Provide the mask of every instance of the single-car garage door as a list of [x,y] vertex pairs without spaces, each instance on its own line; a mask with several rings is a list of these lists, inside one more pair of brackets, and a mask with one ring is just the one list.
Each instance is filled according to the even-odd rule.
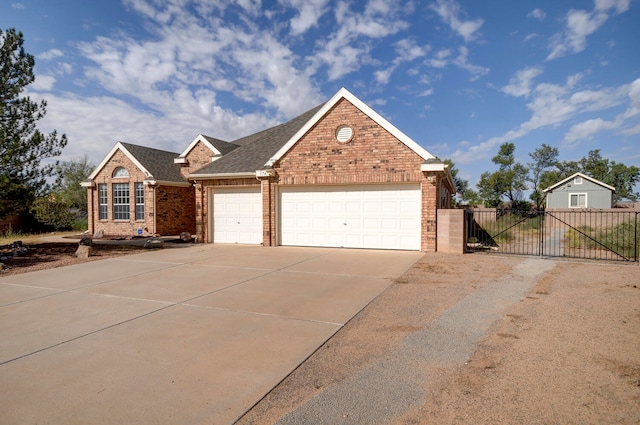
[[263,242],[262,233],[262,200],[260,187],[251,187],[247,188],[212,188],[210,198],[213,205],[210,209],[212,212],[210,225],[213,230],[211,243],[228,243],[259,244]]
[[399,184],[395,185],[321,186],[282,187],[280,191],[280,225],[281,245],[331,247],[420,250],[421,222],[421,192],[419,184]]

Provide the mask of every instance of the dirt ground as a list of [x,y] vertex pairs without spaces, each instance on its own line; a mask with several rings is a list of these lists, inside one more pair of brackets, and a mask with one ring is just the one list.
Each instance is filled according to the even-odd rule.
[[[420,390],[424,396],[421,405],[408,411],[392,423],[401,424],[640,424],[640,268],[637,263],[624,264],[554,260],[555,266],[540,277],[535,288],[522,301],[510,307],[479,342],[471,358],[462,365],[422,364],[416,375],[428,377]],[[386,353],[395,352],[406,337],[428,326],[444,312],[473,291],[509,273],[524,257],[480,254],[464,255],[428,254],[350,322],[240,420],[238,424],[271,424],[331,387],[344,385],[348,379],[384,357]],[[345,423],[349,423],[349,412],[344,412]]]
[[[416,376],[427,376],[420,390],[424,396],[420,406],[410,409],[392,424],[640,424],[640,268],[638,264],[554,260],[554,267],[539,278],[535,287],[522,301],[510,307],[478,343],[475,352],[465,364],[420,364]],[[426,328],[451,307],[481,287],[510,274],[524,257],[481,254],[456,255],[433,253],[425,256],[328,341],[239,420],[237,424],[271,424],[331,387],[343,385],[348,379],[401,347],[404,340],[412,334]],[[28,255],[4,261],[12,269],[1,272],[12,274],[90,261],[137,252],[141,247],[109,245],[97,246],[91,259],[78,259],[73,256],[78,243],[31,244]],[[345,411],[345,424],[349,417]]]
[[[71,241],[67,243],[55,242],[41,242],[25,243],[24,245],[27,249],[23,255],[19,255],[9,259],[0,260],[1,263],[8,267],[0,271],[3,276],[16,274],[52,268],[92,261],[139,252],[142,248],[138,246],[110,245],[94,244],[92,257],[82,259],[76,257],[75,253],[78,247],[78,243]],[[15,249],[10,245],[2,245],[0,248],[0,258],[4,254],[11,252]]]

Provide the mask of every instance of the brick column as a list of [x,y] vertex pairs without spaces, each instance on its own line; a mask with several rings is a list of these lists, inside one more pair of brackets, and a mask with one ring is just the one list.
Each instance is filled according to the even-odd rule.
[[437,216],[438,194],[438,175],[434,172],[425,172],[421,186],[422,190],[422,209],[421,250],[425,252],[435,252],[437,249]]
[[205,200],[204,191],[205,189],[202,184],[195,184],[196,220],[196,241],[202,243],[207,242],[206,235],[206,221],[204,204]]

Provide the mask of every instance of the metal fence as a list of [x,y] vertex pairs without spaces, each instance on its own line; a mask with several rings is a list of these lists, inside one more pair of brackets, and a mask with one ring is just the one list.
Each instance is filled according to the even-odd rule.
[[638,261],[640,236],[638,232],[638,211],[612,210],[558,210],[532,211],[488,209],[466,211],[467,235],[467,251],[488,251],[512,254],[564,257],[618,261]]

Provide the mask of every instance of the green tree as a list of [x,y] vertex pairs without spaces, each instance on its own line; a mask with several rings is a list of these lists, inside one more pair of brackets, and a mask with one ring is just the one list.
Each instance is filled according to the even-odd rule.
[[79,211],[82,216],[86,216],[87,210],[87,189],[81,186],[81,182],[86,180],[96,166],[86,155],[82,157],[59,163],[55,168],[56,180],[52,191],[61,199],[65,201],[70,207]]
[[622,200],[627,199],[632,201],[636,201],[640,198],[640,193],[634,192],[634,186],[640,182],[640,168],[633,166],[628,166],[602,157],[599,149],[590,151],[587,156],[582,158],[579,162],[581,168],[581,172],[616,188],[613,197],[614,204]]
[[34,199],[47,189],[46,179],[55,171],[55,162],[41,167],[41,160],[58,156],[68,141],[65,135],[58,137],[56,130],[46,136],[36,128],[36,122],[46,115],[46,103],[43,99],[40,103],[31,100],[28,96],[22,96],[23,89],[36,80],[33,71],[35,63],[34,57],[25,52],[23,34],[13,29],[9,29],[4,32],[0,29],[0,217],[20,212],[29,206]]
[[527,187],[526,182],[528,171],[527,167],[521,164],[516,162],[514,157],[515,147],[514,143],[505,143],[500,146],[498,154],[492,158],[492,162],[499,166],[498,170],[492,173],[486,172],[482,174],[478,184],[479,194],[487,206],[496,206],[504,199],[510,202],[512,206],[517,207],[521,206],[523,199],[523,192]]
[[458,175],[459,171],[451,159],[445,159],[444,161],[448,166],[456,189],[456,193],[452,195],[454,204],[457,205],[462,203],[466,203],[472,205],[479,203],[478,193],[471,189],[468,180],[463,179]]
[[533,161],[529,164],[529,172],[528,181],[532,182],[533,191],[529,197],[535,204],[538,209],[544,202],[545,198],[544,189],[554,184],[554,180],[557,174],[555,168],[558,161],[559,150],[543,143],[540,148],[529,154]]
[[71,228],[76,218],[74,212],[70,206],[65,200],[59,198],[54,194],[40,197],[31,202],[30,211],[39,222],[53,227],[54,229],[59,230],[67,229]]

